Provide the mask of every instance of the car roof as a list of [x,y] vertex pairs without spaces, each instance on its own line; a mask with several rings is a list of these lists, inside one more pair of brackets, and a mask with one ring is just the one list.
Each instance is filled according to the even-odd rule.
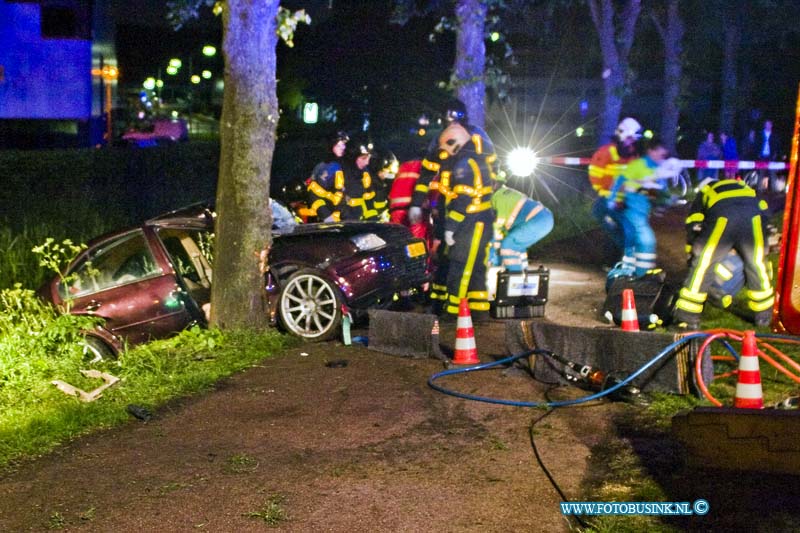
[[146,225],[156,226],[177,225],[195,226],[208,227],[213,226],[213,222],[215,216],[211,202],[201,202],[177,209],[150,219],[145,222]]

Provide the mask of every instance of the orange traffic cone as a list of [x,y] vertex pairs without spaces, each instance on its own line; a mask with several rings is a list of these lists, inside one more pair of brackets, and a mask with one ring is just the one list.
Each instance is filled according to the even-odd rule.
[[622,295],[621,325],[622,331],[631,331],[638,332],[639,328],[638,317],[635,305],[634,297],[634,293],[632,289],[624,289]]
[[739,360],[738,379],[734,402],[734,407],[739,408],[747,408],[760,409],[764,407],[763,402],[763,394],[760,376],[760,372],[754,331],[745,331],[742,343],[742,349]]
[[462,298],[460,302],[456,333],[455,350],[453,360],[453,364],[476,364],[480,362],[477,356],[477,352],[472,321],[469,309],[468,299]]

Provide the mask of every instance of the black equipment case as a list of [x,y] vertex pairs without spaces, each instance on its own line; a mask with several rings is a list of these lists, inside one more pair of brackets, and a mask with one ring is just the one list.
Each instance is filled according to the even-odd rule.
[[652,329],[658,326],[668,325],[670,320],[672,303],[675,291],[665,283],[666,275],[662,270],[636,278],[625,276],[612,279],[608,288],[607,295],[603,307],[603,312],[605,316],[611,315],[615,324],[621,325],[622,292],[626,289],[633,289],[635,303],[640,329]]
[[541,265],[536,269],[530,269],[517,273],[511,273],[504,270],[498,272],[496,296],[491,308],[491,317],[496,318],[522,318],[543,317],[546,303],[548,298],[549,270]]

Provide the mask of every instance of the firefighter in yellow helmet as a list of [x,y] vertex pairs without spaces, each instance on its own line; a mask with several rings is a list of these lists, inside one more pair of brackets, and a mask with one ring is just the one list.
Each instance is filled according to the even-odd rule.
[[492,238],[494,215],[491,204],[492,188],[490,166],[466,127],[458,122],[453,122],[441,133],[439,141],[441,165],[439,189],[445,203],[444,214],[444,241],[447,246],[449,265],[447,279],[447,300],[444,316],[457,317],[461,299],[467,298],[474,319],[488,318],[489,304],[486,283],[487,255],[488,244]]

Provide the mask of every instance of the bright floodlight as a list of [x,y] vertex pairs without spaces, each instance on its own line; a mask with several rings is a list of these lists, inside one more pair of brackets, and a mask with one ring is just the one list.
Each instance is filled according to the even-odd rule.
[[519,147],[512,150],[507,157],[507,163],[510,170],[515,176],[526,177],[532,174],[536,168],[538,159],[534,151],[529,148],[523,147]]

